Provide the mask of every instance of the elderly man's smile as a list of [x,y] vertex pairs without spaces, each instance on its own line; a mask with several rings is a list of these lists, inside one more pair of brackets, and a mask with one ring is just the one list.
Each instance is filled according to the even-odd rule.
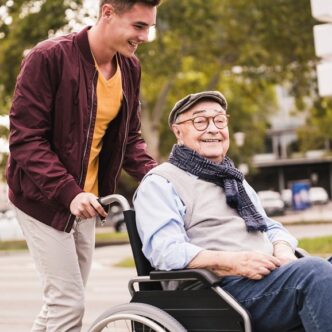
[[217,142],[218,143],[223,141],[220,139],[204,139],[200,141],[203,141],[201,142],[208,143],[213,143]]

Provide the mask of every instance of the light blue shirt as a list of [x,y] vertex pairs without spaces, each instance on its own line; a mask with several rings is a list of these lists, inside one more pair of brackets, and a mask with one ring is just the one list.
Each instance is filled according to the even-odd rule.
[[[141,249],[154,268],[162,270],[184,269],[189,263],[198,253],[204,249],[195,245],[191,244],[184,227],[184,217],[186,208],[171,183],[163,177],[155,174],[151,174],[146,177],[139,187],[134,196],[134,206],[136,213],[137,228],[143,245]],[[295,249],[297,245],[297,240],[278,222],[272,219],[267,216],[254,189],[245,181],[243,182],[246,191],[257,210],[263,217],[268,227],[267,236],[272,243],[281,240],[286,241]]]

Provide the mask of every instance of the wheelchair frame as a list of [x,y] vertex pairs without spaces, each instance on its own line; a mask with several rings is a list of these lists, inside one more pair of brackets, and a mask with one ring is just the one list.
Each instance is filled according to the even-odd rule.
[[[142,245],[136,228],[135,213],[131,208],[128,202],[122,195],[113,194],[99,199],[100,203],[106,207],[113,203],[118,203],[122,207],[138,277],[129,280],[128,288],[132,298],[129,304],[111,309],[102,314],[89,329],[90,332],[102,331],[102,327],[116,315],[120,317],[126,316],[134,318],[140,318],[153,321],[166,328],[160,331],[179,332],[213,332],[251,332],[252,330],[249,313],[229,294],[218,285],[220,278],[208,270],[200,269],[191,269],[168,271],[160,271],[154,270],[142,252]],[[160,283],[171,281],[191,281],[200,283],[200,287],[192,289],[188,288],[173,290],[163,290]],[[143,314],[139,309],[144,307]],[[152,312],[157,311],[158,315]]]

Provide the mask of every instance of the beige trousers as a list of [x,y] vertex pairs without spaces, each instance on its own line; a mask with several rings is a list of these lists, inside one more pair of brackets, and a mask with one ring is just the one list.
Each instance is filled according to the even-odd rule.
[[44,224],[26,214],[19,209],[15,208],[17,216],[42,283],[43,291],[43,305],[41,311],[35,320],[31,331],[36,332],[52,332],[56,331],[61,332],[77,332],[81,330],[83,314],[84,314],[84,287],[87,281],[91,265],[93,252],[95,243],[95,218],[78,221],[76,221],[72,230],[70,233],[62,232]]

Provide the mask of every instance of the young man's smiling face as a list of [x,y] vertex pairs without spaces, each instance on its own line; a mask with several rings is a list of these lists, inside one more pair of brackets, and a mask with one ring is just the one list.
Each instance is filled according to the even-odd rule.
[[146,5],[142,3],[137,3],[129,9],[121,13],[116,13],[111,5],[107,4],[104,6],[101,19],[105,20],[106,25],[105,34],[103,38],[105,42],[105,47],[113,53],[119,52],[121,54],[127,57],[133,56],[139,44],[149,41],[148,40],[149,29],[156,24],[156,20],[157,8],[155,7]]
[[[216,163],[220,163],[224,159],[229,147],[229,133],[227,124],[223,129],[218,129],[211,118],[220,114],[226,115],[226,111],[222,108],[220,104],[214,101],[206,100],[197,103],[190,109],[184,113],[180,114],[172,126],[173,131],[177,138],[179,144],[182,144],[190,148],[198,153],[202,156]],[[199,116],[208,117],[208,125],[206,129],[201,131],[196,129],[191,121],[185,121],[188,119],[198,118]],[[179,124],[178,123],[184,121],[186,122]]]

